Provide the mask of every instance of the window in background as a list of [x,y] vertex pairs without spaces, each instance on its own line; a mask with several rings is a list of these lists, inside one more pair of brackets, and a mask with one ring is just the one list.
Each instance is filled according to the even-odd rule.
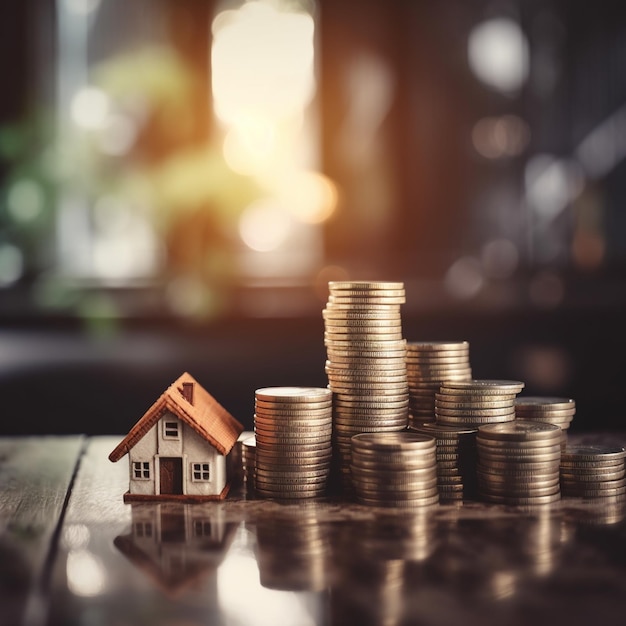
[[54,77],[48,89],[48,139],[27,167],[18,161],[5,191],[9,221],[40,235],[29,248],[18,243],[0,245],[0,282],[7,286],[24,280],[25,257],[39,255],[31,276],[37,301],[41,306],[62,308],[77,301],[68,292],[110,294],[153,289],[160,295],[152,301],[181,316],[209,317],[228,309],[230,293],[241,285],[306,285],[323,261],[322,223],[333,213],[338,198],[334,184],[320,172],[316,90],[316,6],[313,1],[261,0],[222,3],[185,0],[55,0],[55,25],[56,63],[45,62]]

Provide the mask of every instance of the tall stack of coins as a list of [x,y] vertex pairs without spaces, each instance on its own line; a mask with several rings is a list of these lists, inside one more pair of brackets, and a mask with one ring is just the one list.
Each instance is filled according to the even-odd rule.
[[456,501],[466,499],[472,499],[476,497],[476,440],[477,428],[448,426],[427,421],[419,423],[412,422],[409,426],[410,430],[434,437],[436,442],[436,452],[438,487],[440,501]]
[[561,431],[558,426],[542,422],[517,420],[507,423],[488,424],[480,427],[477,436],[477,452],[478,459],[477,474],[479,497],[489,502],[516,505],[526,505],[550,503],[560,499],[559,470],[561,455]]
[[586,446],[568,448],[562,453],[560,473],[562,492],[564,496],[579,497],[589,499],[623,496],[626,492],[625,465],[626,451],[620,446]]
[[434,438],[417,433],[405,432],[388,432],[384,433],[364,433],[353,436],[352,441],[351,469],[353,485],[359,502],[369,505],[387,507],[410,507],[436,504],[439,500],[437,485],[436,460],[436,448]]
[[406,371],[406,342],[402,337],[400,306],[406,301],[403,282],[391,282],[344,281],[329,283],[329,300],[323,312],[325,327],[324,337],[327,354],[326,371],[333,396],[333,439],[341,485],[346,491],[351,491],[350,470],[350,440],[353,435],[363,432],[382,432],[406,429],[408,412],[408,387]]
[[506,422],[515,420],[515,396],[524,388],[524,383],[517,381],[495,380],[481,380],[453,381],[449,380],[442,383],[439,391],[435,396],[435,419],[437,423],[451,426],[478,427],[486,424]]
[[567,436],[567,432],[573,420],[576,411],[575,400],[567,398],[531,396],[519,396],[515,402],[515,406],[516,418],[525,420],[538,421],[542,421],[558,425],[563,431],[562,443],[566,446]]
[[408,342],[406,362],[409,392],[409,424],[435,420],[435,396],[444,380],[471,380],[471,369],[469,359],[469,343],[465,341],[457,342],[435,341],[437,342]]
[[256,444],[255,477],[256,492],[261,496],[279,499],[295,499],[317,497],[324,495],[329,474],[332,451],[331,441],[332,429],[332,396],[329,389],[314,387],[270,387],[256,390],[254,419]]

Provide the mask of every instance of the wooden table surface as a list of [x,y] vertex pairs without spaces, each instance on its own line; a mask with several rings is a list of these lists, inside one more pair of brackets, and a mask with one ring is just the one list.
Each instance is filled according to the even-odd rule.
[[[334,501],[287,505],[253,498],[236,491],[225,502],[196,505],[151,504],[125,505],[121,497],[128,487],[127,463],[111,464],[106,457],[121,438],[74,436],[0,439],[0,624],[10,626],[76,625],[95,626],[144,625],[189,626],[193,625],[424,624],[508,624],[619,624],[626,619],[626,505],[622,502],[588,502],[572,499],[532,510],[476,503],[440,506],[410,514]],[[626,433],[616,439],[626,443]]]

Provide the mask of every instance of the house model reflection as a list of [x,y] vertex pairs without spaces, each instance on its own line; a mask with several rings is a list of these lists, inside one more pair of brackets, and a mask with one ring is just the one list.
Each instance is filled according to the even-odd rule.
[[188,373],[184,373],[163,393],[141,418],[108,457],[114,462],[129,454],[130,485],[129,490],[123,497],[126,502],[161,500],[188,502],[223,499],[228,494],[229,486],[226,458],[243,430],[243,426],[202,387]]
[[213,587],[209,580],[223,560],[235,536],[238,524],[225,521],[223,511],[215,508],[208,509],[200,505],[174,504],[170,503],[154,504],[132,504],[132,524],[130,533],[117,536],[113,542],[120,552],[139,569],[162,591],[171,597],[178,596],[185,590],[200,584],[208,591]]

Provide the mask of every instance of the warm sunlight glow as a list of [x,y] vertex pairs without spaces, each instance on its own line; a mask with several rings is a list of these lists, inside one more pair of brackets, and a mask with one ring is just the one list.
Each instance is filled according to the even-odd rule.
[[278,10],[268,2],[257,0],[243,5],[240,9],[224,11],[217,16],[213,22],[212,71],[212,85],[216,114],[225,124],[232,124],[251,115],[255,118],[265,115],[269,120],[295,114],[308,103],[314,91],[313,59],[314,55],[313,38],[314,22],[311,16],[305,13]]
[[319,173],[311,171],[300,171],[285,178],[281,195],[289,211],[298,219],[306,223],[321,223],[332,215],[337,205],[337,190],[335,184],[325,176]]
[[286,241],[291,229],[291,218],[288,212],[273,198],[265,198],[252,204],[241,214],[239,225],[240,236],[246,245],[253,250],[260,252],[268,252],[276,249]]

